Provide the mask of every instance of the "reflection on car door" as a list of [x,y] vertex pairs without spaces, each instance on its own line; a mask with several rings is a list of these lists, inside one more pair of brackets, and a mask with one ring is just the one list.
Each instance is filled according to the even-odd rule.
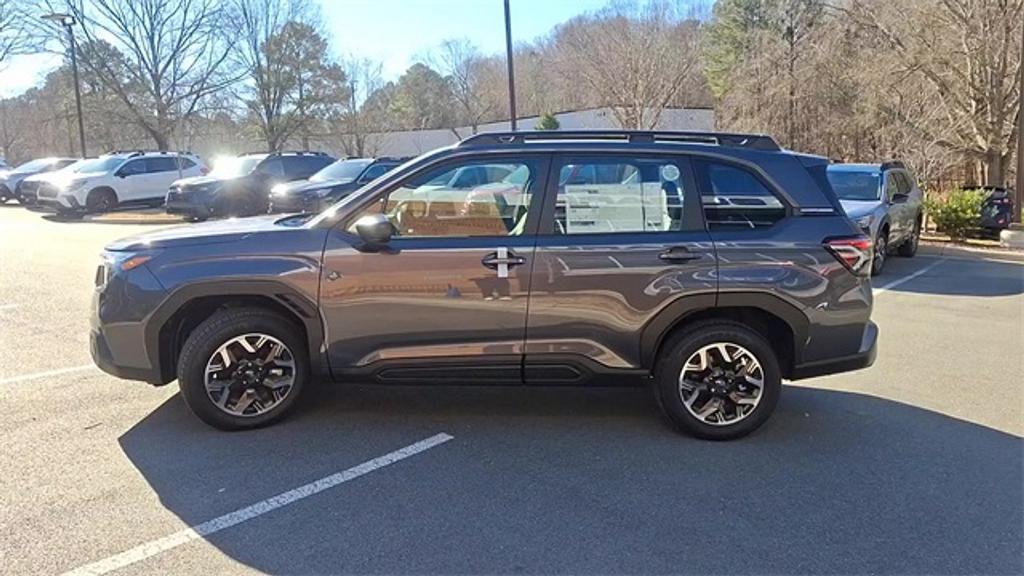
[[689,161],[681,156],[634,155],[581,157],[557,156],[553,161],[552,174],[560,175],[549,184],[532,276],[524,372],[526,383],[569,382],[580,380],[584,371],[608,372],[613,379],[629,371],[640,373],[653,346],[645,346],[658,330],[660,312],[672,307],[675,319],[687,309],[714,307],[717,286],[715,250],[701,220],[700,205]]
[[[501,164],[527,165],[531,173],[519,195],[528,203],[515,220],[503,219],[497,195],[474,195],[474,189],[430,184],[435,181],[451,182],[446,173],[468,168],[483,168],[498,161],[474,160],[452,161],[423,170],[398,183],[329,233],[324,254],[320,301],[327,328],[327,353],[334,376],[343,377],[348,373],[370,374],[381,381],[498,382],[521,383],[521,369],[539,197],[533,194],[547,176],[547,158],[540,155],[500,159]],[[364,246],[351,225],[359,215],[384,212],[391,219],[397,233],[384,249],[374,250]]]

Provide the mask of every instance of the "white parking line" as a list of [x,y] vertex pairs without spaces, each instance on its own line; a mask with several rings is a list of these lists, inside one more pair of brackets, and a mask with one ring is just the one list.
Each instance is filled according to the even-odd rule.
[[272,497],[162,538],[142,544],[126,551],[66,572],[64,576],[101,575],[136,563],[188,543],[250,520],[324,491],[452,440],[453,436],[446,433],[441,433],[342,471]]
[[17,304],[0,304],[0,311],[11,310],[19,307],[21,305]]
[[9,384],[37,379],[77,372],[95,369],[95,365],[91,364],[79,366],[59,369],[44,372],[34,373],[18,376],[0,379],[0,385]]
[[876,296],[926,273],[948,260],[947,258],[942,258],[915,272],[910,274],[893,280],[881,286],[874,288],[873,292]]

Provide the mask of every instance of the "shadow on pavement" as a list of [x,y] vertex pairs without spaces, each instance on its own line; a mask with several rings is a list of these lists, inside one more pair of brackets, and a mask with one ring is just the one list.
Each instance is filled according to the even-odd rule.
[[[888,289],[893,292],[899,292],[943,295],[991,297],[1024,294],[1024,261],[1017,263],[983,255],[953,257],[920,276]],[[874,281],[876,286],[881,286],[922,269],[937,261],[932,257],[911,260],[901,259],[891,259],[883,275]]]
[[279,426],[247,433],[220,433],[199,424],[176,395],[119,438],[124,451],[169,509],[192,526],[441,432],[453,434],[454,441],[206,539],[221,552],[250,567],[270,573],[785,573],[1019,573],[1022,569],[1022,441],[1018,437],[897,402],[862,395],[809,388],[787,388],[775,416],[756,435],[731,443],[704,442],[675,434],[660,421],[648,391],[630,389],[403,388],[325,386],[310,392],[301,411]]

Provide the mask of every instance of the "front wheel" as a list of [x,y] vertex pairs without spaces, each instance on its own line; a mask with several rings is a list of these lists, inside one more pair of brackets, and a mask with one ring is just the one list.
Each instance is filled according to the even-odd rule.
[[918,248],[921,230],[921,223],[919,218],[915,223],[911,236],[899,246],[897,253],[902,257],[913,257],[916,253]]
[[878,276],[883,272],[888,254],[888,232],[882,229],[878,234],[875,240],[871,272],[871,276]]
[[86,208],[88,212],[96,214],[106,213],[113,209],[117,204],[117,198],[114,192],[108,189],[98,189],[90,192],[86,199]]
[[239,308],[219,311],[198,326],[190,335],[182,348],[177,367],[180,391],[186,403],[195,415],[211,426],[224,430],[250,429],[268,425],[282,418],[294,404],[309,378],[309,364],[304,342],[296,335],[300,332],[291,322],[272,312],[256,308]]
[[4,185],[0,185],[0,204],[5,204],[11,199],[15,197],[8,187]]
[[714,321],[698,325],[667,344],[659,360],[655,376],[655,393],[660,407],[670,422],[682,431],[701,438],[715,440],[735,439],[753,432],[767,420],[776,406],[781,390],[781,374],[776,354],[761,335],[739,323],[728,321]]

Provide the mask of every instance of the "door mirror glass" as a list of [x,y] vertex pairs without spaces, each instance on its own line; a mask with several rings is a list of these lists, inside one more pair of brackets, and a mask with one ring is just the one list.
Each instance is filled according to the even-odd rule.
[[386,215],[377,213],[379,214],[370,214],[360,217],[355,224],[355,228],[358,235],[367,243],[373,245],[382,245],[389,242],[394,232],[394,227]]

